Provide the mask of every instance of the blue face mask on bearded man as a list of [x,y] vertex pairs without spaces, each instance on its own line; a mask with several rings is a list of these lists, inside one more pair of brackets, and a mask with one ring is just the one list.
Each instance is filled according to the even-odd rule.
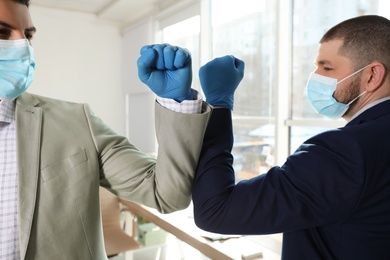
[[365,91],[360,94],[355,98],[346,104],[338,102],[333,96],[334,93],[338,84],[347,79],[360,72],[369,66],[368,65],[355,72],[350,75],[339,81],[337,79],[329,77],[314,73],[310,74],[306,87],[306,92],[307,98],[310,104],[315,110],[318,113],[324,116],[331,118],[339,118],[343,116],[349,108],[350,104],[351,104],[364,94],[367,92]]

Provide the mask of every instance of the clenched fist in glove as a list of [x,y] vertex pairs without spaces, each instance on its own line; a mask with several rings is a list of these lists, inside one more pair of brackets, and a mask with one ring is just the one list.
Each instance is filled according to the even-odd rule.
[[157,95],[164,98],[169,98],[181,102],[184,100],[193,100],[193,93],[191,89],[192,75],[192,71],[191,56],[188,50],[167,44],[156,44],[154,45],[147,45],[142,48],[140,52],[141,55],[137,62],[139,79],[144,83]]
[[209,62],[200,68],[199,73],[199,77],[202,89],[206,97],[206,102],[213,106],[218,106],[228,108],[232,110],[234,103],[234,93],[244,75],[244,69],[245,65],[244,62],[234,57],[234,56],[229,55],[223,57],[217,58]]

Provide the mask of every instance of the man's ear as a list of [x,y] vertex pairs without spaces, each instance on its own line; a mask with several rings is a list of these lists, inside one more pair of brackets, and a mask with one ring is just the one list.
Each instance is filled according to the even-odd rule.
[[367,75],[367,79],[365,83],[367,92],[372,92],[379,88],[382,84],[385,78],[386,74],[386,70],[383,64],[379,62],[375,61],[370,64],[369,70],[370,69]]

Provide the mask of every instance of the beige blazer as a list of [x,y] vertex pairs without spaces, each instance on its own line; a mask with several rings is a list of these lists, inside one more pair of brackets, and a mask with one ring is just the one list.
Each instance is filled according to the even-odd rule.
[[156,130],[159,147],[157,160],[146,155],[133,146],[126,138],[117,135],[97,117],[93,114],[87,105],[61,101],[25,93],[16,100],[17,153],[19,184],[19,222],[21,259],[70,259],[74,260],[105,259],[99,201],[99,186],[105,187],[122,198],[135,201],[154,208],[165,213],[186,208],[190,202],[192,184],[205,130],[211,111],[210,107],[204,104],[204,114],[184,114],[172,112],[156,103]]

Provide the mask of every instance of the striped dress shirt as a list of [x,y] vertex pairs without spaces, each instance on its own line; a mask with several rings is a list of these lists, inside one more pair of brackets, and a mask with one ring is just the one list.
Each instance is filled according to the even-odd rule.
[[15,102],[2,100],[0,103],[0,259],[15,260],[20,259],[19,244],[18,219],[18,182],[16,156],[16,133],[15,110]]

